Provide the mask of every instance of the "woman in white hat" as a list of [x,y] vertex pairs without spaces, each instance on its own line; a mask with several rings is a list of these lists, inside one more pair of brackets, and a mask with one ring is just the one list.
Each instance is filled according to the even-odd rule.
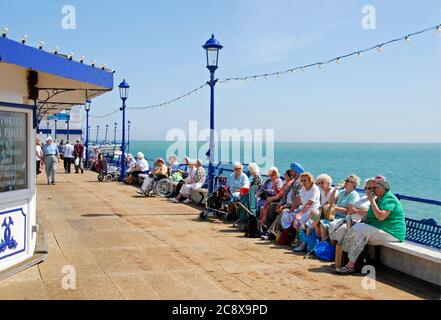
[[59,160],[60,162],[60,156],[59,151],[57,146],[53,141],[52,137],[50,136],[46,138],[46,143],[43,147],[43,154],[45,166],[45,170],[48,184],[56,185],[55,184],[55,180],[56,166],[58,162]]

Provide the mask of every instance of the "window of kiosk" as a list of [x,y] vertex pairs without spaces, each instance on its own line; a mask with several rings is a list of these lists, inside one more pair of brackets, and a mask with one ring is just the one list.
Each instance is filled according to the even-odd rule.
[[28,174],[28,133],[28,114],[26,113],[13,111],[6,111],[3,109],[0,110],[0,194],[28,188],[29,179]]

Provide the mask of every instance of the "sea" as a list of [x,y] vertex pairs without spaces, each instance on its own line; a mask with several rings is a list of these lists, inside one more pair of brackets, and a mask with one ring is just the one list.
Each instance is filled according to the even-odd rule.
[[[362,182],[359,188],[363,187],[364,180],[377,175],[384,175],[390,183],[392,192],[404,195],[441,201],[441,144],[371,143],[321,143],[299,142],[275,142],[270,146],[264,143],[258,148],[260,152],[256,152],[256,147],[245,142],[227,144],[217,145],[217,161],[231,162],[240,161],[244,163],[256,162],[267,168],[272,165],[276,166],[282,174],[288,168],[291,162],[298,162],[309,172],[316,176],[322,173],[328,173],[333,179],[334,183],[344,180],[348,174],[355,174],[359,176]],[[176,141],[130,141],[129,152],[135,154],[139,151],[143,152],[150,165],[154,165],[152,160],[160,157],[166,159],[171,153],[178,154],[179,161],[186,155],[206,161],[205,153],[208,149],[207,142],[188,142],[177,147]],[[405,211],[407,217],[418,219],[434,218],[441,225],[441,206],[425,204],[402,200]]]

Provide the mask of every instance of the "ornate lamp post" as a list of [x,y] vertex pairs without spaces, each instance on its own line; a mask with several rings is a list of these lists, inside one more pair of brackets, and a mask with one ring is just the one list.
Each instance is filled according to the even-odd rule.
[[85,104],[86,118],[86,128],[85,147],[85,156],[86,168],[88,165],[88,160],[89,154],[88,150],[89,142],[89,134],[90,130],[89,121],[89,114],[91,103],[90,99],[89,101],[88,99]]
[[[55,130],[54,137],[56,141],[57,139],[57,120],[58,119],[54,118],[54,132]],[[53,116],[56,117],[56,115]]]
[[66,140],[69,141],[69,133],[70,129],[69,125],[70,119],[70,109],[68,109],[64,112],[66,112],[67,118],[66,122],[67,130]]
[[49,122],[47,119],[46,123],[47,129],[47,138],[49,135]]
[[215,167],[214,163],[215,151],[215,145],[214,136],[215,132],[214,117],[214,89],[215,85],[218,80],[215,77],[215,72],[218,67],[218,60],[219,52],[223,47],[215,38],[213,33],[211,37],[202,47],[206,50],[207,68],[210,72],[210,79],[207,83],[210,87],[210,148],[208,154],[209,163],[208,172],[208,181],[209,193],[212,193],[214,188]]
[[129,119],[128,124],[128,137],[127,148],[127,152],[130,152],[130,134],[131,122]]
[[116,144],[116,138],[117,126],[117,122],[115,122],[114,125],[114,135],[113,144]]
[[122,134],[121,153],[122,151],[121,160],[121,173],[120,178],[122,182],[126,175],[125,149],[125,117],[126,101],[128,97],[129,88],[130,88],[129,84],[124,80],[120,83],[119,87],[119,91],[120,97],[122,101],[122,106],[120,109],[122,112]]
[[107,139],[107,135],[109,126],[107,123],[105,127],[106,128],[105,135],[104,144],[106,144]]
[[98,144],[99,132],[99,127],[101,126],[97,125],[97,129],[96,138],[95,144]]

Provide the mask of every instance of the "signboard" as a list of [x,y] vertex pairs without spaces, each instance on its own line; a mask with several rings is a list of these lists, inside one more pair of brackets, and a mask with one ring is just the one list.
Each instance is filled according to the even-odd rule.
[[0,261],[4,259],[25,251],[26,249],[26,216],[22,208],[21,208],[0,212]]
[[49,116],[48,115],[47,120],[68,121],[70,120],[70,115],[63,113],[58,113],[60,114],[56,114],[52,116]]
[[17,190],[26,189],[28,184],[27,167],[27,148],[28,144],[27,137],[27,114],[19,112],[7,111],[0,111],[0,193]]

